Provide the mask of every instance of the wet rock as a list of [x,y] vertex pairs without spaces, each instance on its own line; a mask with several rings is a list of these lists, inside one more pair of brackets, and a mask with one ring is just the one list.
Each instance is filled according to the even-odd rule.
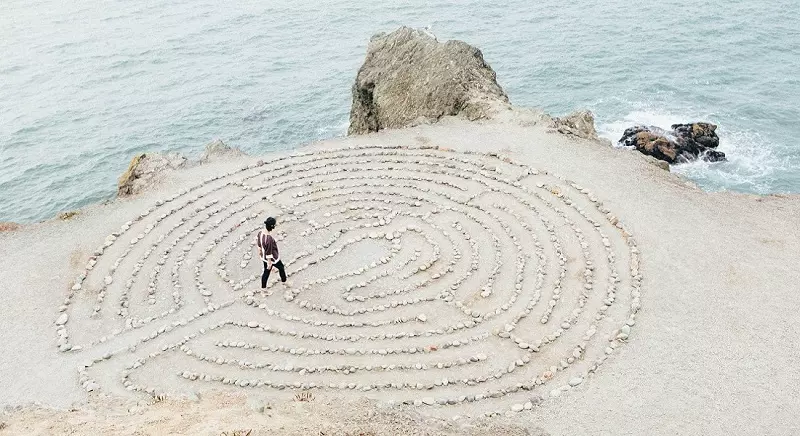
[[701,122],[685,124],[674,124],[669,131],[653,126],[636,126],[626,129],[619,141],[620,145],[633,147],[642,153],[670,163],[677,163],[700,159],[713,162],[726,160],[725,154],[714,149],[719,145],[719,138],[715,132],[717,125]]
[[417,124],[434,122],[445,116],[463,116],[470,120],[492,118],[493,114],[510,108],[507,95],[496,81],[496,74],[485,61],[480,50],[462,41],[448,41],[442,44],[432,35],[424,31],[403,27],[391,33],[375,35],[370,41],[365,61],[358,73],[352,92],[353,97],[348,134],[361,134],[378,131],[385,128],[399,128]]

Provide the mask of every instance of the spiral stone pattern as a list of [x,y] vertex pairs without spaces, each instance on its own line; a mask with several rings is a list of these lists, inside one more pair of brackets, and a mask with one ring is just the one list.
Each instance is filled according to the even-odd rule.
[[[88,358],[78,369],[78,381],[86,390],[129,395],[179,395],[210,390],[246,390],[255,394],[287,398],[304,389],[317,395],[366,396],[393,404],[419,407],[432,414],[474,416],[519,413],[568,391],[579,390],[630,335],[640,306],[639,252],[633,236],[592,192],[563,178],[494,153],[460,152],[427,146],[385,147],[375,145],[292,153],[215,176],[155,203],[105,239],[73,283],[55,323],[59,350]],[[266,292],[260,290],[261,265],[254,246],[256,233],[270,214],[279,220],[275,233],[291,286],[283,287],[274,271]]]

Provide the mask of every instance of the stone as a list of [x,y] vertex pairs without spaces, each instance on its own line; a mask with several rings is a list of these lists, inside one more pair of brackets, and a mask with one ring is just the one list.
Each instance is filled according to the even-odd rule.
[[232,148],[219,139],[216,139],[205,145],[203,153],[200,158],[200,163],[207,163],[214,160],[235,158],[244,156],[244,154],[239,148]]
[[68,321],[69,317],[67,313],[62,313],[58,318],[56,321],[56,325],[61,326],[61,325],[65,325]]
[[266,407],[264,401],[260,399],[256,398],[248,398],[247,401],[249,408],[257,413],[263,413]]
[[577,386],[583,382],[583,378],[581,377],[574,377],[569,380],[568,384],[573,387]]
[[449,41],[441,44],[435,37],[424,31],[403,27],[391,33],[374,35],[368,45],[366,58],[357,75],[352,91],[353,96],[348,134],[352,135],[374,132],[387,128],[400,128],[417,124],[434,122],[445,116],[462,116],[470,120],[492,118],[493,113],[510,108],[507,95],[496,81],[496,74],[485,61],[480,50],[462,41]]
[[701,122],[685,124],[675,124],[671,126],[671,132],[655,126],[636,126],[626,129],[618,143],[623,146],[631,147],[642,153],[671,164],[686,162],[699,159],[714,162],[727,160],[725,154],[716,150],[719,143],[719,138],[716,133],[717,125]]
[[133,157],[128,168],[120,177],[118,181],[118,188],[117,193],[119,197],[131,196],[143,191],[156,184],[167,172],[187,166],[188,159],[180,154],[172,153],[141,153]]
[[563,117],[555,117],[550,120],[550,127],[559,133],[584,139],[597,140],[598,136],[595,127],[593,112],[584,109],[572,113]]

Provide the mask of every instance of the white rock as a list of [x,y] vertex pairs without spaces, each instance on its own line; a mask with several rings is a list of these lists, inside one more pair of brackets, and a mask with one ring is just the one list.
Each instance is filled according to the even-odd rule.
[[417,316],[417,320],[419,320],[421,322],[426,322],[427,320],[427,318],[425,314],[420,314]]
[[62,313],[58,318],[56,321],[56,325],[62,325],[66,324],[69,318],[67,313]]
[[569,385],[574,387],[577,386],[583,382],[583,378],[581,377],[574,377],[570,379],[568,383]]

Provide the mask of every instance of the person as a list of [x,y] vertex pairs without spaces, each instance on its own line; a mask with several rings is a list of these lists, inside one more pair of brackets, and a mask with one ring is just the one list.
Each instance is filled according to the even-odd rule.
[[265,230],[259,231],[256,242],[259,252],[259,256],[263,263],[264,268],[261,280],[261,288],[266,289],[268,278],[273,267],[277,268],[280,276],[281,282],[288,287],[287,279],[284,266],[280,258],[278,247],[276,242],[271,233],[277,225],[275,217],[268,217],[265,222]]

